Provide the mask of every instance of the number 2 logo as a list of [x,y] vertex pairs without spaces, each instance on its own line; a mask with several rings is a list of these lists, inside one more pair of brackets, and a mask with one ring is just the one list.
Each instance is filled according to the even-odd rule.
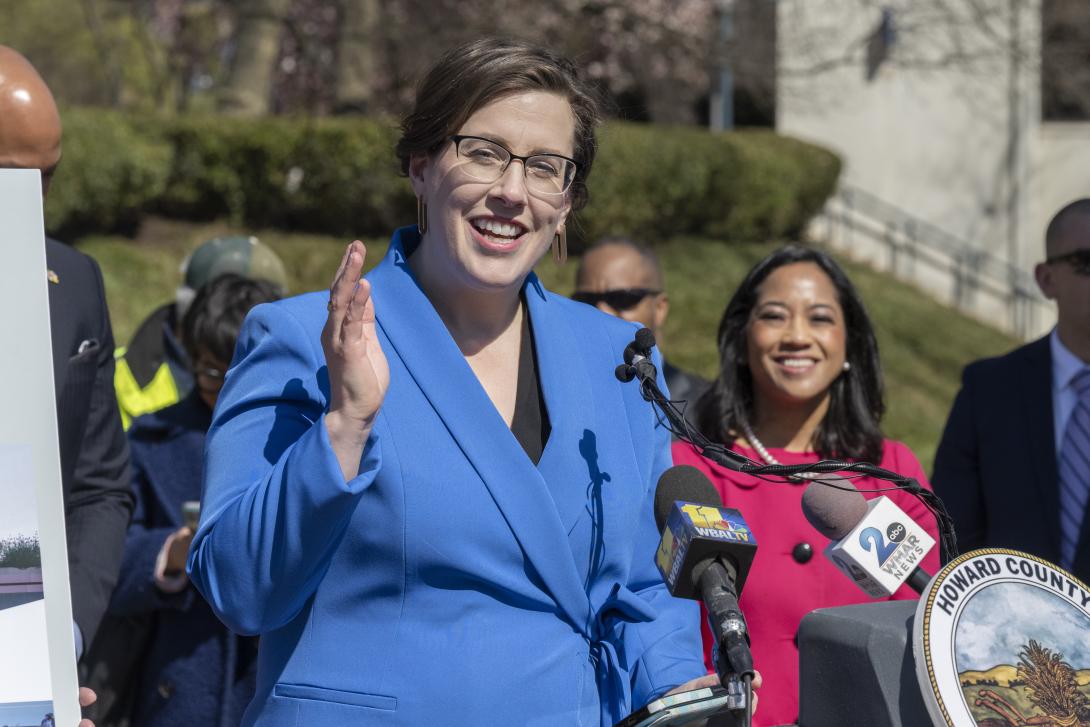
[[881,532],[877,528],[869,527],[861,531],[859,537],[859,541],[862,548],[868,552],[874,550],[876,553],[879,566],[883,565],[888,558],[894,553],[897,548],[897,542],[891,542],[887,543]]

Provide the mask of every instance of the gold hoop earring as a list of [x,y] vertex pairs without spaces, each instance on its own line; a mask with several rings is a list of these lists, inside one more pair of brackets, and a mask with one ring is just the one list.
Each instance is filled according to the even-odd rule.
[[566,232],[563,230],[558,230],[554,237],[552,245],[552,249],[554,260],[558,265],[565,264],[567,257],[567,251]]
[[417,222],[419,233],[422,235],[427,232],[428,227],[427,220],[427,205],[421,197],[417,197]]

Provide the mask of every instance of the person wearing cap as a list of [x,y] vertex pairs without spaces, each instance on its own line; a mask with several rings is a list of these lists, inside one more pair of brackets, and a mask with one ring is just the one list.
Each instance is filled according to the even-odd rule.
[[162,409],[183,399],[193,387],[194,382],[189,359],[179,339],[179,325],[199,289],[222,274],[234,273],[248,278],[272,283],[281,295],[286,294],[287,282],[285,268],[277,255],[254,236],[230,236],[210,239],[193,251],[182,264],[182,285],[177,289],[174,301],[159,306],[139,325],[128,347],[118,348],[114,383],[124,428],[128,429],[135,417]]

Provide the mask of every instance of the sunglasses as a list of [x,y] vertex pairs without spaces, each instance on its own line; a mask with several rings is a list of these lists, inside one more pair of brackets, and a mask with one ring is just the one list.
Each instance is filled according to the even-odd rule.
[[1077,275],[1090,275],[1090,249],[1081,249],[1064,254],[1055,256],[1047,259],[1046,263],[1051,264],[1063,262],[1069,263]]
[[661,294],[660,290],[641,288],[630,288],[628,289],[617,289],[601,292],[577,291],[571,295],[573,300],[595,306],[600,302],[604,302],[609,308],[618,311],[627,311],[639,305],[646,297]]

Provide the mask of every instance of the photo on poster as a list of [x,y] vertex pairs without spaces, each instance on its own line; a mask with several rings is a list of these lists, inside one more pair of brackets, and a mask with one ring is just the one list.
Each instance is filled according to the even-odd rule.
[[7,727],[39,727],[52,724],[52,703],[37,503],[32,453],[29,447],[0,446],[0,646],[0,725]]

